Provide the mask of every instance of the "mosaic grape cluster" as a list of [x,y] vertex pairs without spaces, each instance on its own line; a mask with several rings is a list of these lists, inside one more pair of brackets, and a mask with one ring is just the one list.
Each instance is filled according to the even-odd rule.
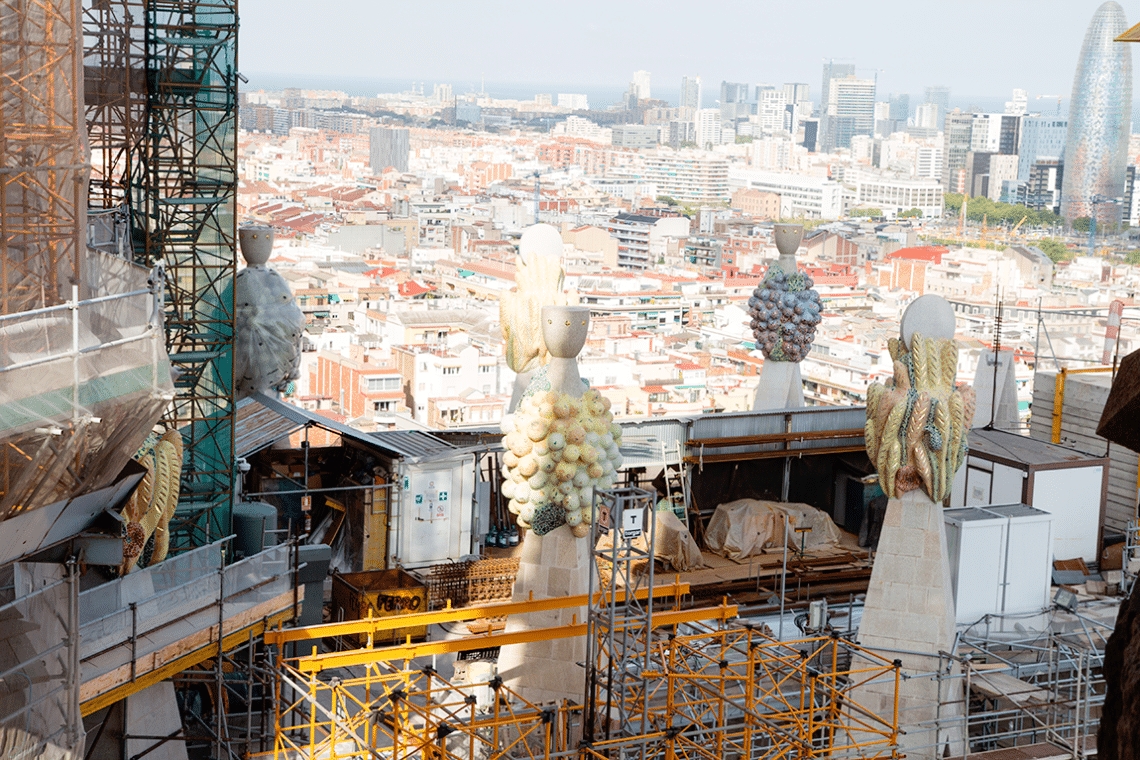
[[748,302],[748,310],[752,319],[750,324],[758,346],[766,359],[788,362],[801,362],[807,355],[814,339],[822,308],[819,293],[812,288],[813,280],[801,272],[786,273],[773,263],[760,285],[754,291]]

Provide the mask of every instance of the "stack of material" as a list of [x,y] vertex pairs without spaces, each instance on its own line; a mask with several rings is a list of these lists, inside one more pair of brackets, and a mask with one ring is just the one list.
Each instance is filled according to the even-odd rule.
[[[841,536],[840,531],[828,515],[807,504],[742,499],[717,506],[706,530],[706,546],[708,550],[734,560],[760,554],[767,548],[783,547],[785,529],[788,545],[799,548],[802,540],[804,549],[811,550],[838,545]],[[808,529],[800,535],[796,534],[797,529]]]

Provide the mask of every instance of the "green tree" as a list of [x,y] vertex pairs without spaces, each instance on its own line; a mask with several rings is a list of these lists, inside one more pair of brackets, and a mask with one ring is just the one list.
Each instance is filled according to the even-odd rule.
[[1044,238],[1035,242],[1036,247],[1042,251],[1055,263],[1068,260],[1072,258],[1073,254],[1062,241],[1055,238]]
[[745,144],[753,142],[753,136],[749,135],[737,135],[735,138],[735,144]]
[[898,218],[913,218],[922,217],[922,211],[918,208],[913,208],[909,210],[905,211],[898,214]]
[[664,203],[669,206],[675,206],[679,203],[673,198],[667,195],[658,195],[655,199],[659,202]]
[[854,217],[866,217],[877,218],[883,216],[882,210],[877,208],[856,208],[849,211],[849,216]]
[[950,193],[946,193],[944,196],[944,207],[947,212],[959,213],[961,209],[964,196],[962,194]]
[[1135,250],[1129,251],[1125,254],[1125,259],[1128,264],[1135,266],[1140,266],[1140,250]]
[[1076,232],[1086,233],[1090,230],[1091,221],[1090,217],[1084,216],[1073,219],[1071,226]]

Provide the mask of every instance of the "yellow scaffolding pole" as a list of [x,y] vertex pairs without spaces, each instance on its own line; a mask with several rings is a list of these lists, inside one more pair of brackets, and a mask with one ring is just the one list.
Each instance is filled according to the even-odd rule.
[[1052,416],[1052,442],[1056,444],[1061,441],[1062,410],[1065,392],[1066,379],[1067,375],[1088,373],[1113,372],[1114,367],[1094,367],[1096,368],[1073,369],[1061,368],[1056,375],[1055,382]]
[[[406,627],[417,627],[540,611],[587,606],[590,602],[588,595],[536,599],[531,598],[526,601],[475,605],[459,608],[448,607],[439,610],[374,618],[370,616],[364,619],[269,631],[265,633],[265,643],[279,646],[287,642],[363,634],[370,635]],[[678,597],[689,594],[690,584],[678,580],[671,584],[652,588],[653,598]],[[644,599],[650,594],[648,588],[635,591],[635,598]],[[625,601],[625,591],[619,588],[616,601]],[[601,601],[603,591],[595,594],[595,601]]]
[[[304,656],[297,658],[298,670],[305,673],[317,673],[330,669],[374,664],[380,662],[405,661],[426,656],[572,637],[586,634],[586,622],[566,626],[533,629],[509,633],[500,632],[475,635],[454,639],[404,644],[373,649],[361,649]],[[701,621],[716,620],[724,622],[736,616],[738,609],[735,605],[723,604],[715,607],[657,613],[652,620],[655,627],[664,627]],[[405,620],[400,627],[408,625]]]

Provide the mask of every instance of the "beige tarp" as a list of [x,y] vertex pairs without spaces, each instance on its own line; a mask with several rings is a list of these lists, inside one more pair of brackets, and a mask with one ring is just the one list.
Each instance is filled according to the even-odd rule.
[[[699,547],[685,526],[673,512],[661,510],[656,512],[656,522],[654,548],[654,557],[667,563],[673,571],[682,572],[698,569],[704,566],[703,556]],[[596,546],[597,551],[607,552],[612,548],[613,532],[609,531],[601,536]],[[647,540],[644,534],[633,540],[633,546],[643,552],[648,550]],[[609,561],[599,559],[599,567],[603,578],[609,577]],[[636,562],[634,569],[635,573],[645,572],[644,562]]]
[[[787,526],[789,547],[800,548],[802,538],[805,549],[810,550],[839,544],[841,532],[827,514],[807,504],[742,499],[717,506],[706,530],[706,545],[708,550],[731,559],[738,559],[783,546],[783,529]],[[795,532],[796,527],[812,529],[802,534]]]
[[654,553],[656,558],[668,562],[672,569],[679,572],[685,572],[703,567],[704,563],[701,551],[688,530],[677,516],[671,511],[657,511],[656,522]]

